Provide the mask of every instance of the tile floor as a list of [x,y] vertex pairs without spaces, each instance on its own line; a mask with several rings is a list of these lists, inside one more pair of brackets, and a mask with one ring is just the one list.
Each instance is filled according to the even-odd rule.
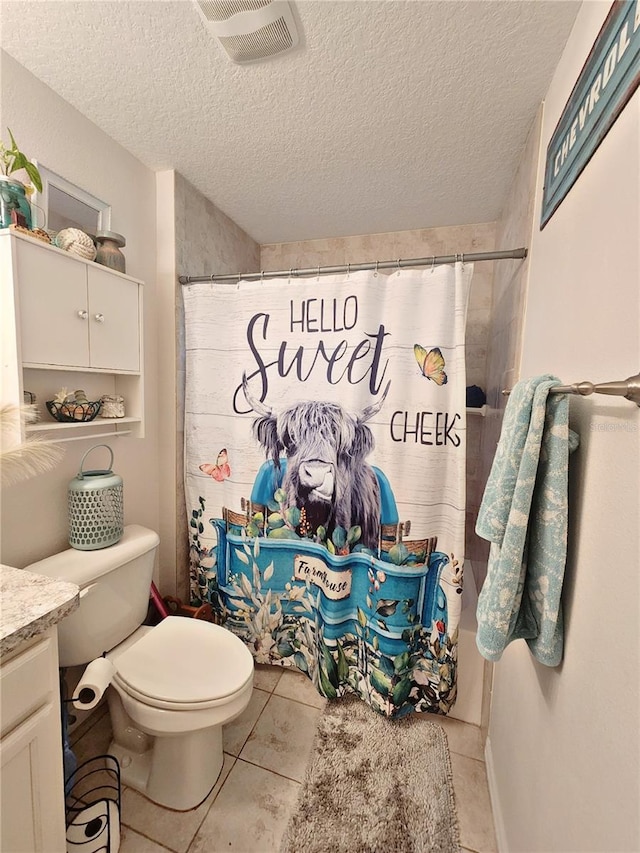
[[[252,700],[243,715],[223,729],[225,758],[222,772],[214,789],[205,801],[195,809],[181,813],[161,808],[128,787],[122,791],[122,820],[121,853],[218,853],[223,850],[238,853],[269,853],[277,850],[289,816],[295,804],[314,736],[316,723],[325,701],[317,693],[308,679],[296,671],[257,665]],[[450,748],[463,852],[496,853],[496,845],[479,728],[451,718],[433,717],[445,728]],[[107,751],[111,734],[108,714],[104,708],[82,724],[70,737],[78,762]]]

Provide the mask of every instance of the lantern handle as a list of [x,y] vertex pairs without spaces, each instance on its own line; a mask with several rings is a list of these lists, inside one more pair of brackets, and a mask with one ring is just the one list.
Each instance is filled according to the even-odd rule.
[[80,479],[84,479],[83,474],[83,465],[85,460],[89,453],[98,448],[103,447],[107,448],[110,453],[110,460],[108,472],[111,474],[114,460],[114,456],[112,448],[106,444],[100,444],[92,447],[86,451],[82,458],[81,462],[80,469],[77,476]]

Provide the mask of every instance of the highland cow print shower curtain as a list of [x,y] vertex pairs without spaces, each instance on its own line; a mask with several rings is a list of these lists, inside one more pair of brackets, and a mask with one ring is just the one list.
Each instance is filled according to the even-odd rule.
[[331,699],[353,691],[383,715],[399,717],[416,710],[446,714],[455,702],[458,622],[461,606],[465,507],[465,320],[472,266],[459,263],[454,266],[304,279],[277,279],[231,284],[198,283],[184,286],[186,349],[185,481],[190,541],[192,604],[210,602],[221,623],[244,640],[257,662],[295,667],[308,675],[320,693]]

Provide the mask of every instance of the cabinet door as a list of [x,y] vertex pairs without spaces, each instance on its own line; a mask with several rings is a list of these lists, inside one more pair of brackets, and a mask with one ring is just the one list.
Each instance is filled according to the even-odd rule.
[[62,763],[61,733],[58,707],[49,702],[3,739],[0,745],[0,759],[2,778],[2,815],[0,835],[0,849],[12,853],[62,853],[66,850],[64,815],[64,789]]
[[93,267],[88,267],[90,345],[90,365],[94,368],[140,371],[140,350],[138,294],[138,285],[108,271]]
[[87,367],[89,363],[89,320],[87,300],[86,265],[49,249],[21,241],[16,241],[18,272],[18,291],[21,335],[21,360],[26,363]]

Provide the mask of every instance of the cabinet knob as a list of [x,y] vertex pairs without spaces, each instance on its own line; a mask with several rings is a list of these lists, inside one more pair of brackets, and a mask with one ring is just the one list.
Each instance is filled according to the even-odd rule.
[[77,310],[77,315],[80,319],[85,320],[88,318],[88,311],[84,310]]
[[96,322],[100,323],[104,323],[105,317],[104,319],[104,314],[100,313],[96,313],[98,314],[95,314],[95,318]]

